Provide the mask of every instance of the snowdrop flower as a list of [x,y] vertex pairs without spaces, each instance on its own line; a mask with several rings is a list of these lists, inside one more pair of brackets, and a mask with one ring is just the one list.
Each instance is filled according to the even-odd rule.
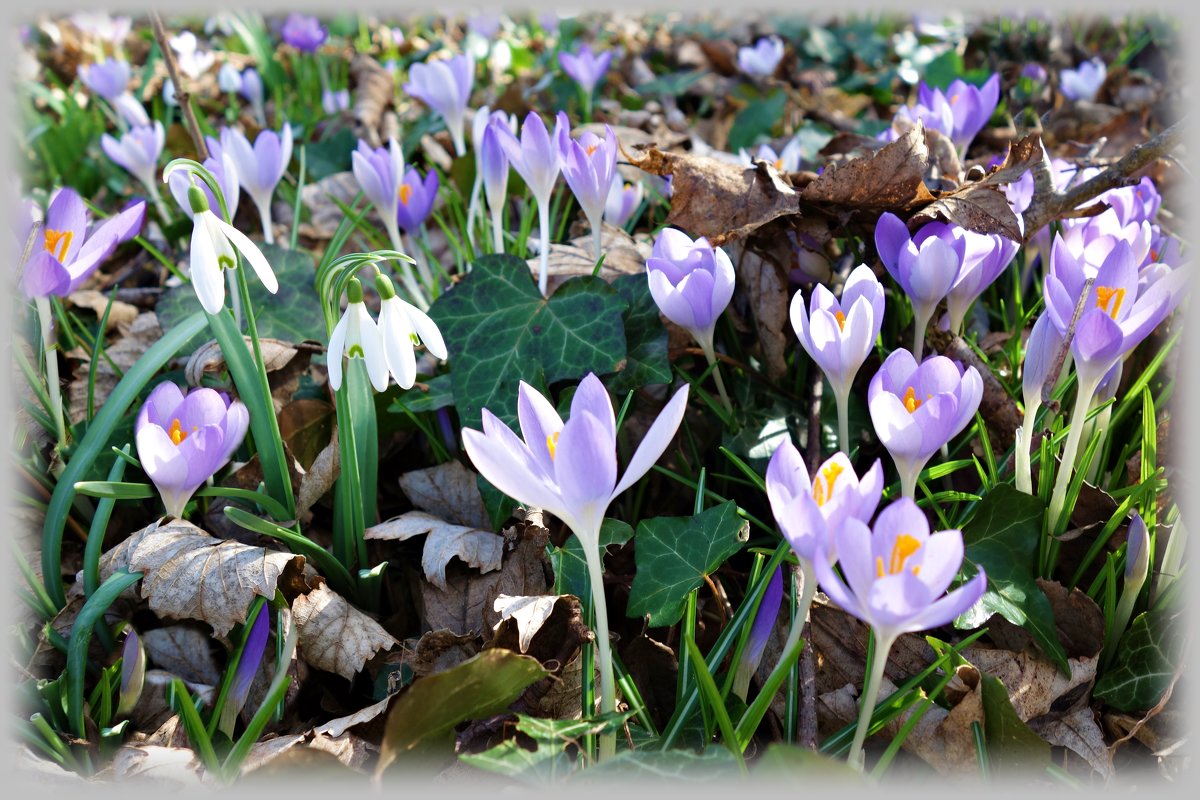
[[840,302],[823,284],[816,284],[806,309],[802,292],[797,292],[791,301],[790,314],[792,325],[804,349],[826,376],[836,400],[838,416],[840,446],[843,451],[849,451],[848,413],[849,397],[855,376],[872,349],[881,329],[884,313],[884,289],[868,266],[863,263],[851,272],[843,288]]
[[236,93],[240,91],[242,87],[242,77],[237,68],[230,62],[226,62],[219,68],[217,79],[219,89],[223,92],[230,93]]
[[186,30],[169,39],[169,43],[177,55],[177,63],[180,69],[190,78],[197,79],[209,69],[215,62],[215,55],[210,51],[199,51],[197,40],[194,34]]
[[401,299],[396,293],[389,278],[382,274],[377,274],[375,279],[381,302],[378,326],[382,339],[385,358],[389,370],[399,386],[407,390],[413,386],[416,376],[414,345],[418,339],[434,357],[444,360],[449,356],[438,326],[425,312]]
[[1075,69],[1064,69],[1060,74],[1060,90],[1069,99],[1079,101],[1093,102],[1101,89],[1107,77],[1106,65],[1100,58],[1096,57],[1082,63]]
[[291,127],[285,123],[281,135],[271,130],[261,130],[252,146],[240,131],[230,129],[227,141],[222,135],[222,146],[228,150],[236,168],[243,188],[250,195],[256,206],[263,224],[264,238],[268,245],[274,242],[271,214],[270,201],[276,187],[290,163],[292,155],[293,137]]
[[165,133],[162,123],[156,120],[152,126],[140,126],[132,128],[118,139],[106,133],[101,136],[101,146],[108,157],[135,177],[153,193],[157,193],[157,161],[163,150],[165,139]]
[[[224,273],[237,267],[237,251],[241,252],[265,287],[272,293],[278,292],[278,282],[270,265],[256,245],[241,232],[221,219],[212,211],[205,193],[196,184],[188,187],[188,197],[193,213],[193,227],[190,250],[190,273],[193,286],[204,310],[210,314],[216,314],[224,309],[225,287]],[[230,272],[229,281],[234,280]]]
[[378,393],[387,389],[389,370],[381,333],[365,306],[361,284],[357,278],[352,278],[348,283],[347,290],[348,306],[332,332],[327,351],[327,363],[329,383],[332,390],[338,391],[342,383],[343,371],[342,361],[343,357],[363,359],[370,382]]
[[752,77],[768,77],[773,75],[784,54],[784,43],[778,36],[759,38],[754,47],[740,47],[737,53],[738,68],[745,74]]
[[163,382],[153,390],[142,407],[135,423],[135,438],[138,456],[144,470],[159,492],[169,516],[180,518],[188,501],[197,489],[228,462],[244,438],[249,424],[249,412],[244,404],[212,389],[196,388],[186,394],[173,382]]
[[460,156],[465,153],[464,136],[464,117],[474,81],[474,61],[469,55],[458,55],[447,59],[415,64],[410,68],[409,81],[404,87],[404,91],[421,100],[443,117],[454,143],[456,154]]

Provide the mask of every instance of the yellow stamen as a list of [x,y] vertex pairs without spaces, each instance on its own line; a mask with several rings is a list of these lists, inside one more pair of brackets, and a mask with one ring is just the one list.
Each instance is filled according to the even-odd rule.
[[595,153],[598,148],[598,144],[593,144],[586,147],[586,152],[587,156],[591,156]]
[[[1114,288],[1101,286],[1097,288],[1097,306],[1109,313],[1110,317],[1115,320],[1127,291],[1123,288]],[[1113,304],[1111,310],[1108,307],[1111,301]]]
[[[837,479],[844,470],[842,466],[836,463],[831,463],[822,470],[820,475],[813,485],[813,498],[819,507],[824,505],[832,496]],[[825,480],[825,484],[820,483],[822,476]]]
[[549,454],[552,460],[554,460],[556,456],[557,443],[559,438],[560,432],[555,433],[547,436],[546,443]]
[[408,205],[413,191],[411,186],[408,184],[403,184],[399,187],[398,196],[401,202],[406,206]]
[[176,446],[180,445],[187,437],[188,433],[182,430],[180,421],[177,417],[172,422],[168,430],[169,437]]
[[954,105],[959,99],[959,95],[955,94],[950,97],[948,101],[950,105]]
[[48,252],[61,262],[65,260],[66,254],[70,246],[73,236],[72,231],[62,231],[47,229],[44,234],[44,247]]
[[[921,543],[918,539],[908,534],[899,534],[893,545],[886,573],[882,556],[876,558],[877,576],[881,578],[887,575],[899,574],[903,570],[906,560],[920,549]],[[913,567],[913,574],[917,576],[919,569],[919,564]]]
[[777,170],[778,171],[782,172],[784,167],[784,163],[782,158],[775,160],[774,165]]
[[921,405],[923,401],[916,399],[914,388],[910,386],[906,390],[903,396],[903,404],[905,408],[910,414],[914,413]]
[[837,322],[839,326],[839,330],[844,330],[844,326],[846,317],[844,313],[839,310],[834,315]]

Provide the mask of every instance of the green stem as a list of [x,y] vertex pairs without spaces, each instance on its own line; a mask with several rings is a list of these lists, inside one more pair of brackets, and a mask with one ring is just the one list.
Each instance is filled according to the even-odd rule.
[[[605,596],[602,579],[603,571],[598,547],[589,546],[588,542],[598,541],[599,531],[596,531],[586,539],[580,539],[584,546],[592,593],[595,622],[596,647],[600,670],[601,685],[600,708],[602,714],[614,712],[616,707],[615,684]],[[603,761],[615,755],[615,732],[609,731],[600,735],[598,760]],[[587,681],[590,676],[583,676]]]
[[1085,418],[1093,395],[1100,380],[1094,379],[1084,383],[1081,379],[1078,384],[1076,398],[1071,417],[1070,428],[1061,458],[1049,509],[1048,529],[1052,537],[1057,530],[1060,518],[1064,509],[1066,495],[1085,424]]
[[708,362],[712,367],[712,374],[717,387],[722,404],[731,417],[733,416],[733,408],[725,386],[716,355],[713,340],[713,331],[709,330],[697,336],[697,340]]
[[864,765],[864,756],[862,749],[874,710],[886,664],[887,657],[894,642],[894,637],[878,640],[867,682],[864,688],[858,724],[848,757],[848,764],[857,771],[862,772]]
[[57,435],[56,450],[66,445],[67,439],[57,357],[57,344],[53,337],[53,317],[48,297],[36,297],[35,304],[40,324],[46,381],[51,403],[51,412]]

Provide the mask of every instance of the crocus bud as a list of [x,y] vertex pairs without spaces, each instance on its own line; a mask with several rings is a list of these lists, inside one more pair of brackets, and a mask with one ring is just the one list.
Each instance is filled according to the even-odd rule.
[[135,630],[129,627],[122,649],[122,663],[120,691],[116,716],[120,717],[129,715],[137,704],[143,690],[146,667],[146,656],[144,648]]
[[645,194],[644,186],[640,181],[634,184],[624,183],[618,177],[612,183],[605,203],[604,218],[610,224],[616,227],[624,227],[629,221],[640,206]]
[[660,310],[671,321],[690,332],[703,349],[711,350],[716,321],[728,305],[734,291],[735,275],[732,263],[722,248],[713,248],[705,237],[693,240],[681,231],[667,227],[659,233],[646,264],[650,291]]
[[759,606],[744,649],[739,660],[733,688],[734,693],[745,701],[750,681],[761,661],[768,640],[781,608],[783,596],[783,568],[778,566],[772,574]]
[[423,181],[415,168],[410,168],[398,188],[397,220],[400,228],[407,233],[415,231],[425,222],[432,210],[439,188],[439,179],[436,171],[431,169],[427,173]]
[[223,706],[218,728],[228,736],[233,738],[237,716],[246,703],[253,680],[260,667],[270,633],[270,607],[264,603],[259,610],[252,625],[245,635],[245,641],[229,693]]
[[220,90],[227,93],[234,93],[239,91],[242,86],[242,78],[236,67],[231,62],[225,62],[218,71],[217,82]]
[[[585,132],[576,140],[571,139],[565,115],[559,112],[563,123],[558,129],[557,145],[562,161],[562,172],[592,228],[596,232],[597,250],[604,209],[614,179],[617,151],[617,139],[609,126],[605,125],[605,138],[601,139],[591,132]],[[599,251],[594,256],[599,259]]]
[[419,99],[442,116],[451,135],[457,156],[465,153],[464,136],[464,117],[473,86],[474,74],[474,61],[468,55],[459,55],[448,59],[415,64],[410,68],[409,81],[404,87],[405,92]]
[[247,68],[241,73],[239,90],[243,97],[253,105],[257,106],[263,104],[263,84],[258,72],[253,68]]
[[508,129],[499,122],[489,122],[482,135],[480,152],[480,169],[482,173],[485,192],[489,208],[495,210],[501,208],[505,201],[509,170],[508,158],[502,143],[502,135],[496,128],[497,124]]
[[101,147],[110,159],[129,172],[148,188],[156,187],[157,162],[165,144],[165,131],[161,122],[156,120],[152,127],[134,127],[118,139],[106,133],[101,136]]
[[565,52],[560,52],[558,58],[562,69],[579,84],[585,93],[590,95],[598,83],[602,80],[608,69],[613,56],[610,50],[599,54],[594,54],[590,46],[585,43],[580,46],[576,54]]

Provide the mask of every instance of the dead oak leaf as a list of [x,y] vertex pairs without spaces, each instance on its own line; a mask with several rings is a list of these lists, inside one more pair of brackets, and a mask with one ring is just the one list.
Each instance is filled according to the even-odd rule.
[[501,615],[501,620],[496,624],[495,629],[499,628],[505,620],[513,619],[517,624],[519,653],[526,654],[532,639],[552,613],[560,598],[554,595],[526,596],[512,596],[501,594],[494,600],[493,609]]
[[934,200],[924,182],[929,159],[923,125],[919,123],[897,139],[872,154],[828,167],[800,193],[800,199],[809,203],[837,205],[851,209],[900,210]]
[[422,556],[422,567],[427,580],[443,591],[447,588],[446,565],[455,556],[468,565],[479,569],[482,574],[501,568],[504,538],[490,531],[454,524],[417,510],[368,528],[363,534],[366,539],[403,541],[418,535],[428,534]]
[[477,475],[455,459],[429,468],[406,472],[399,477],[400,488],[418,510],[441,517],[451,523],[482,528],[488,525],[488,518],[478,486]]
[[1036,719],[1029,722],[1029,727],[1051,745],[1065,747],[1082,757],[1097,774],[1106,782],[1112,778],[1115,772],[1111,753],[1105,741],[1103,732],[1091,708],[1084,706],[1067,715]]
[[318,588],[295,599],[292,608],[294,622],[297,626],[299,635],[298,650],[304,660],[316,668],[335,673],[351,680],[376,653],[397,644],[396,640],[377,623],[322,583]]

